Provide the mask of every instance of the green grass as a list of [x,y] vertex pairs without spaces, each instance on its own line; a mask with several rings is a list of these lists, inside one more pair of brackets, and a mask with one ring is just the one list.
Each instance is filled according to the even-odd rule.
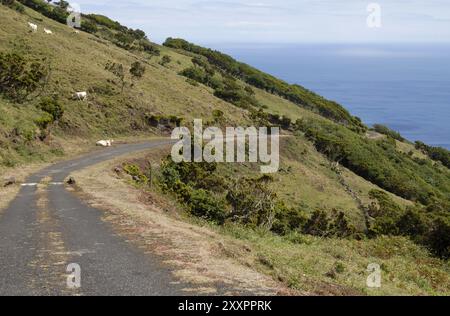
[[[375,295],[450,295],[450,267],[448,263],[430,257],[427,251],[404,238],[382,237],[372,240],[325,239],[301,235],[294,235],[283,237],[260,231],[256,231],[233,225],[229,225],[219,229],[221,233],[246,242],[253,251],[248,261],[260,271],[270,275],[297,290],[328,295],[347,295],[352,294]],[[369,272],[367,272],[368,265],[373,263],[381,265],[382,286],[378,289],[368,288],[366,282]]]
[[[0,12],[0,37],[2,50],[10,50],[16,43],[21,43],[33,57],[46,56],[51,60],[53,71],[49,86],[43,95],[58,95],[65,107],[65,114],[60,125],[53,128],[53,134],[63,137],[99,138],[146,134],[159,132],[148,128],[143,118],[146,113],[155,114],[176,115],[184,118],[186,124],[199,117],[210,121],[213,109],[218,109],[224,112],[225,122],[231,125],[249,124],[248,113],[213,96],[211,89],[201,85],[195,87],[186,82],[185,78],[178,75],[178,72],[192,65],[191,57],[162,46],[158,47],[161,51],[161,56],[152,58],[148,61],[149,55],[141,52],[132,53],[119,48],[113,44],[86,33],[75,34],[67,27],[44,17],[28,8],[24,16],[2,6]],[[352,214],[356,211],[356,205],[344,192],[329,169],[327,162],[311,145],[305,138],[298,138],[295,144],[283,148],[283,163],[292,168],[292,172],[280,175],[280,195],[287,198],[291,204],[304,203],[313,207],[349,209]],[[146,63],[147,69],[143,79],[133,88],[126,88],[124,95],[118,95],[118,88],[107,81],[113,77],[103,69],[107,61],[112,61],[129,65],[136,60],[140,60]],[[1,135],[8,135],[15,127],[28,125],[29,130],[33,127],[32,120],[40,114],[34,107],[38,100],[31,100],[28,104],[14,105],[0,100],[0,109],[6,122],[1,124]],[[257,100],[266,106],[269,112],[288,116],[294,121],[299,118],[313,118],[319,120],[323,118],[286,100],[255,88]],[[70,98],[75,91],[93,90],[113,90],[112,96],[96,92],[90,93],[88,102],[75,101]],[[50,37],[43,33],[30,34],[26,21],[33,20],[42,27],[53,29],[55,35]],[[33,157],[26,157],[8,152],[6,156],[16,161],[29,161]],[[173,61],[164,68],[158,63],[164,55],[170,55]],[[37,150],[49,151],[44,144],[38,144]],[[338,196],[336,201],[328,199],[329,195]],[[4,143],[10,143],[12,139],[4,139]],[[305,148],[306,154],[300,155]],[[28,123],[23,125],[22,120]]]
[[[145,115],[175,115],[184,119],[183,124],[189,125],[194,118],[202,118],[206,121],[212,120],[212,112],[216,109],[224,112],[224,124],[231,126],[251,124],[249,112],[214,97],[212,89],[203,85],[193,86],[177,73],[191,66],[191,55],[165,47],[158,47],[162,54],[158,57],[141,52],[126,51],[105,40],[83,32],[76,34],[69,28],[28,9],[22,15],[0,4],[0,51],[21,50],[34,59],[45,57],[51,62],[52,74],[49,84],[40,96],[36,95],[23,104],[15,104],[0,97],[0,170],[20,164],[50,160],[63,154],[61,144],[68,140],[91,143],[100,138],[119,138],[136,139],[161,133],[146,123]],[[425,250],[406,239],[383,237],[373,240],[324,239],[302,236],[279,237],[236,226],[214,227],[223,233],[245,241],[254,249],[252,265],[296,289],[309,291],[319,286],[325,292],[333,291],[329,284],[337,285],[341,292],[350,291],[372,295],[385,294],[449,294],[449,268],[447,263],[431,258]],[[334,209],[344,211],[353,225],[361,229],[364,220],[356,202],[344,189],[328,161],[302,133],[294,135],[282,139],[281,156],[281,169],[272,185],[279,197],[290,207],[299,206],[308,211],[320,209],[330,212]],[[267,112],[289,117],[293,122],[302,118],[325,124],[329,120],[277,96],[255,88],[256,98]],[[34,121],[43,113],[35,108],[41,97],[57,95],[65,110],[62,120],[52,128],[51,138],[44,142],[37,139],[39,131]],[[137,59],[146,65],[146,74],[134,87],[127,86],[123,95],[119,95],[119,88],[109,81],[115,78],[103,68],[108,61],[124,64],[127,68]],[[344,179],[366,204],[370,204],[369,191],[380,188],[341,166]],[[383,287],[379,290],[368,290],[365,285],[367,265],[374,262],[384,266]],[[258,176],[259,170],[257,166],[249,164],[220,165],[219,172],[224,175],[241,176]],[[431,161],[410,144],[397,142],[397,150],[404,153],[413,152],[412,156]],[[27,24],[28,20],[55,32],[52,37],[41,32],[30,33]],[[88,102],[73,101],[72,96],[75,91],[89,91]],[[398,204],[405,206],[413,203],[389,193]],[[159,64],[164,55],[169,55],[173,61],[164,67]],[[326,275],[335,275],[333,279]],[[336,273],[328,273],[334,269]]]

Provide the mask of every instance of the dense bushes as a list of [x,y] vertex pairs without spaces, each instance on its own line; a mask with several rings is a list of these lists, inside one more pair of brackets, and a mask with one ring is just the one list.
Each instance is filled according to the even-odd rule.
[[[144,31],[137,29],[132,29],[122,25],[118,22],[112,20],[105,16],[96,14],[90,14],[86,15],[82,14],[82,18],[80,28],[84,31],[93,34],[97,34],[109,40],[118,46],[128,50],[136,49],[148,52],[151,56],[159,55],[159,50],[155,48],[153,44],[150,43]],[[66,24],[69,13],[67,10],[69,6],[69,3],[65,1],[54,2],[54,5],[42,0],[17,0],[26,6],[27,6],[49,18],[61,23]],[[2,0],[2,2],[9,3],[14,1],[8,0]],[[12,4],[17,10],[21,10],[17,5]]]
[[53,121],[57,121],[61,119],[64,113],[64,110],[62,106],[59,102],[57,98],[50,97],[46,97],[41,100],[38,105],[38,108],[43,111],[47,113],[51,116]]
[[391,129],[384,125],[379,124],[375,124],[373,127],[374,130],[379,133],[383,134],[392,138],[403,142],[405,139],[397,132]]
[[430,251],[441,258],[448,259],[450,256],[450,214],[426,213],[419,207],[410,206],[404,209],[398,205],[385,193],[381,191],[374,190],[369,193],[371,197],[375,202],[369,208],[369,214],[372,219],[369,229],[369,236],[374,237],[382,235],[399,236],[403,236],[408,237],[415,242],[424,245],[430,249]]
[[223,224],[225,220],[227,211],[223,200],[217,195],[208,190],[210,181],[217,182],[217,178],[214,174],[217,165],[204,163],[198,164],[190,164],[186,163],[176,164],[170,159],[167,159],[162,166],[160,184],[163,190],[171,192],[182,202],[186,204],[191,214],[214,222],[218,224]]
[[327,213],[321,210],[316,210],[312,215],[310,219],[306,222],[303,228],[303,232],[310,235],[322,237],[348,237],[353,236],[356,232],[355,228],[348,222],[343,212],[334,211],[331,219]]
[[14,0],[1,0],[1,4],[5,5],[15,10],[20,13],[23,13],[25,9],[23,5]]
[[64,1],[60,1],[58,5],[54,6],[49,4],[44,1],[38,0],[17,0],[26,6],[31,8],[36,11],[37,11],[47,17],[56,21],[60,23],[66,23],[68,15],[67,9],[68,3]]
[[450,218],[440,218],[434,221],[432,229],[428,237],[427,242],[430,247],[434,253],[436,255],[442,258],[446,259],[450,258]]
[[230,78],[225,78],[222,85],[217,88],[214,93],[215,96],[225,101],[245,109],[250,109],[253,107],[259,107],[259,104],[255,97],[238,84],[234,79]]
[[400,152],[396,149],[396,144],[388,139],[376,141],[368,139],[342,126],[324,120],[320,122],[314,121],[299,121],[296,127],[305,132],[306,137],[313,142],[318,151],[326,155],[330,160],[339,161],[345,166],[362,177],[397,195],[409,200],[418,201],[425,205],[429,205],[437,200],[448,206],[450,190],[450,173],[442,173],[428,162],[420,164],[415,160],[407,155]]
[[215,76],[216,72],[212,66],[210,66],[208,62],[198,57],[191,59],[195,67],[190,67],[179,73],[181,75],[210,87],[214,89],[214,95],[223,100],[242,108],[249,109],[253,107],[259,107],[259,103],[254,96],[254,92],[247,87],[243,87],[232,77],[228,75],[223,75],[223,80],[219,76]]
[[417,141],[415,145],[416,149],[418,149],[422,151],[432,159],[432,160],[439,161],[445,166],[450,169],[450,151],[444,148],[428,146],[422,142]]
[[253,228],[261,228],[280,235],[285,235],[294,232],[326,237],[350,237],[356,232],[348,222],[342,212],[335,211],[331,217],[325,213],[318,211],[309,218],[305,212],[299,208],[287,208],[271,188],[272,178],[268,176],[264,176],[257,178],[226,178],[218,175],[216,164],[200,163],[184,163],[176,164],[169,158],[163,162],[159,182],[162,189],[175,195],[187,208],[192,215],[199,217],[221,224],[228,222],[238,223]]
[[290,85],[285,82],[243,63],[237,61],[231,57],[220,52],[198,46],[181,39],[176,39],[168,38],[163,45],[176,49],[179,49],[198,54],[207,58],[209,64],[219,69],[229,75],[236,77],[253,86],[281,96],[299,105],[310,109],[316,112],[339,123],[351,126],[354,130],[364,130],[365,128],[360,120],[351,116],[348,111],[338,104],[327,100],[304,88],[298,85]]
[[27,97],[42,85],[48,73],[47,68],[42,61],[28,59],[18,53],[8,53],[0,52],[0,93],[9,98],[17,102],[24,101]]
[[165,127],[171,129],[175,128],[180,126],[183,119],[183,118],[172,115],[168,116],[160,115],[149,114],[145,114],[144,117],[148,125],[149,125],[153,127]]

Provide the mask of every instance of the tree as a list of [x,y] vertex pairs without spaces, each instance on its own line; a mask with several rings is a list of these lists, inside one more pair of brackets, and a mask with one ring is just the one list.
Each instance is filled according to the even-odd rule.
[[105,67],[105,70],[109,71],[111,73],[120,81],[121,92],[122,94],[126,84],[125,77],[125,72],[123,64],[108,62]]

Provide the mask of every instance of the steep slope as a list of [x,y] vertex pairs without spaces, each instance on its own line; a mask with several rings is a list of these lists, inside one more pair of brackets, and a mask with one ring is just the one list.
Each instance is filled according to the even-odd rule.
[[[346,218],[358,233],[367,232],[369,220],[375,220],[372,234],[389,234],[404,214],[406,207],[415,207],[422,214],[425,208],[433,221],[437,215],[447,217],[450,186],[449,169],[425,157],[403,152],[412,145],[385,138],[371,139],[365,135],[365,126],[340,106],[297,86],[289,86],[277,79],[223,55],[180,40],[169,40],[165,46],[150,44],[153,49],[143,49],[133,44],[125,45],[115,35],[121,27],[110,29],[108,19],[99,16],[88,18],[89,23],[103,23],[94,28],[82,28],[94,34],[84,32],[76,33],[69,27],[28,8],[21,13],[2,5],[0,9],[0,52],[14,52],[30,61],[38,61],[49,70],[44,84],[19,103],[3,95],[0,101],[0,165],[6,167],[63,154],[61,144],[70,139],[91,140],[102,138],[167,134],[173,127],[181,122],[189,126],[195,117],[221,125],[282,125],[288,138],[282,138],[282,153],[281,172],[275,175],[270,185],[286,207],[302,209],[308,217],[318,210],[330,214],[344,211]],[[249,163],[239,166],[220,166],[220,174],[231,177],[258,177],[257,169]],[[47,99],[53,99],[63,106],[64,114],[45,126],[41,121],[48,116],[41,103]],[[121,79],[105,68],[108,64],[123,65],[125,81],[123,93]],[[142,77],[133,79],[128,71],[134,62],[144,65],[146,70]],[[88,91],[87,101],[73,99],[73,94],[78,91]],[[27,22],[38,24],[38,32],[31,32]],[[43,27],[53,30],[53,35],[44,34]],[[389,207],[399,211],[393,218]],[[268,81],[264,86],[254,76]],[[393,234],[408,234],[397,231]]]

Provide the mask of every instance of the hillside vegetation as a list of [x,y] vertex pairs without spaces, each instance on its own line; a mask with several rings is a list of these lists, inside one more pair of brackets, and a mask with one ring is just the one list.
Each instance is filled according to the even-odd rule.
[[[260,177],[258,164],[176,164],[164,158],[156,169],[141,162],[124,166],[126,172],[135,177],[137,186],[177,201],[183,211],[227,234],[249,241],[262,252],[262,270],[300,290],[309,279],[361,289],[364,285],[355,285],[343,278],[341,263],[348,273],[364,273],[369,259],[383,261],[383,255],[389,257],[389,275],[395,280],[395,273],[401,273],[402,283],[390,279],[387,294],[410,292],[434,294],[450,292],[448,260],[450,256],[450,172],[448,168],[448,151],[418,143],[414,146],[386,127],[376,125],[375,130],[382,136],[374,139],[367,136],[368,127],[341,106],[297,85],[291,85],[221,53],[177,39],[168,39],[163,46],[152,43],[143,31],[130,29],[106,17],[94,14],[84,15],[80,33],[65,25],[66,9],[38,0],[2,1],[0,15],[0,170],[29,162],[44,161],[64,154],[64,143],[69,140],[95,141],[101,138],[140,137],[152,135],[168,135],[175,126],[191,126],[193,118],[202,118],[207,126],[278,126],[282,128],[280,172],[270,177]],[[314,255],[333,265],[333,273],[312,266]],[[344,250],[332,258],[326,252],[328,242]],[[74,93],[87,91],[87,100],[74,99]],[[413,275],[414,265],[424,265],[419,276]],[[38,32],[32,32],[27,22],[38,24]],[[52,36],[43,32],[44,27],[53,31]],[[346,256],[358,262],[353,265]],[[156,188],[149,179],[157,181]],[[306,279],[300,275],[311,273]],[[311,259],[300,259],[306,254]]]

